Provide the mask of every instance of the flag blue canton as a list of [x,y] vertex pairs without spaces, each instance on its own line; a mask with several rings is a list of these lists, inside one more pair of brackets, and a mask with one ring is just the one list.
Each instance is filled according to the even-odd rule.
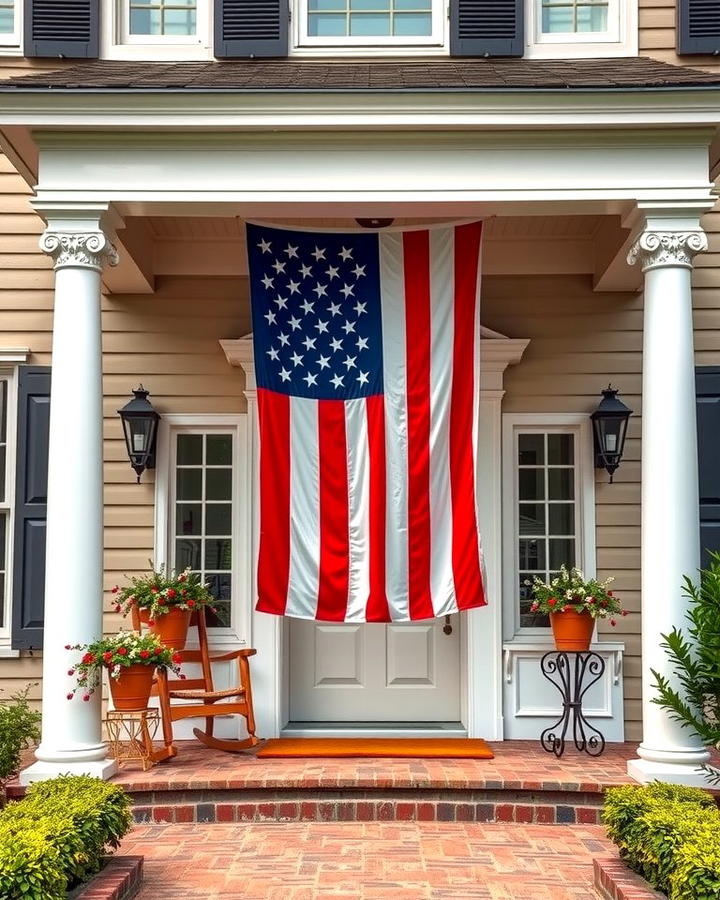
[[381,394],[383,390],[382,336],[378,238],[376,234],[348,233],[309,233],[248,224],[247,229],[250,287],[257,386],[274,392],[314,399],[352,399]]

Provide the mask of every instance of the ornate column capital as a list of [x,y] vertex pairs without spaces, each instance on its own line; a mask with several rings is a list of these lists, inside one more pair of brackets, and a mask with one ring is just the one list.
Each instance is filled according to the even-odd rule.
[[89,269],[101,271],[105,262],[114,267],[118,262],[118,252],[105,233],[101,230],[83,232],[61,231],[48,228],[40,238],[40,249],[53,258],[55,270],[68,267]]
[[627,259],[628,265],[634,265],[640,259],[643,272],[660,267],[678,267],[692,268],[694,256],[708,249],[707,235],[699,229],[691,231],[646,231],[641,234],[630,249]]

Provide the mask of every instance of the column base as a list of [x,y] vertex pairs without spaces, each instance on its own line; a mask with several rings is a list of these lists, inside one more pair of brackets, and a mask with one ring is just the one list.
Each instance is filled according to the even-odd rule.
[[656,781],[702,788],[711,788],[707,773],[694,764],[688,764],[661,762],[638,758],[633,760],[629,760],[627,766],[627,772],[634,779],[643,784]]
[[21,786],[26,786],[35,782],[49,780],[64,775],[86,775],[107,780],[117,773],[118,769],[117,761],[110,758],[102,760],[95,760],[76,762],[51,762],[39,760],[20,773],[19,778]]

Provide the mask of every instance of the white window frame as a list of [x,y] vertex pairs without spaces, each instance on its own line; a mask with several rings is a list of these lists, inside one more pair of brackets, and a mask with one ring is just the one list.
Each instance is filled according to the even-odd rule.
[[197,34],[188,36],[176,35],[130,35],[129,30],[129,0],[102,0],[102,13],[101,17],[102,39],[101,57],[109,59],[147,60],[167,61],[204,60],[212,60],[212,0],[197,0],[196,18]]
[[512,413],[503,415],[503,614],[505,641],[519,640],[553,644],[550,627],[529,628],[520,626],[517,590],[519,563],[518,538],[518,492],[517,439],[518,433],[571,433],[575,435],[576,550],[576,564],[589,579],[595,576],[596,567],[595,518],[595,473],[592,428],[587,414],[526,414]]
[[0,512],[7,514],[5,545],[6,560],[4,596],[0,596],[0,602],[3,606],[3,623],[0,627],[0,658],[16,658],[21,654],[11,648],[12,634],[12,622],[13,570],[15,519],[15,487],[17,444],[17,366],[8,365],[8,352],[0,350],[0,381],[7,382],[7,421],[5,487],[5,501],[0,503]]
[[526,0],[525,5],[526,43],[524,58],[559,58],[563,59],[632,56],[638,54],[638,4],[633,0],[608,0],[608,28],[606,32],[542,33],[542,0]]
[[398,55],[416,55],[419,47],[429,53],[444,54],[448,53],[447,42],[448,38],[447,27],[449,9],[447,0],[432,0],[432,31],[430,36],[356,36],[317,37],[308,35],[308,0],[291,0],[292,5],[293,43],[293,53],[308,55],[357,55],[361,52],[365,55],[386,56],[389,48],[398,50]]
[[251,594],[252,539],[250,455],[248,445],[247,414],[165,414],[160,421],[156,459],[155,524],[155,565],[169,565],[173,558],[174,518],[176,435],[182,434],[232,433],[234,446],[232,475],[233,531],[232,539],[231,602],[231,626],[208,629],[213,647],[233,649],[250,644],[252,599]]
[[24,4],[19,0],[14,0],[13,4],[14,10],[14,30],[10,33],[0,33],[0,48],[2,48],[2,54],[7,56],[22,55],[23,51],[22,47],[23,39],[23,16]]

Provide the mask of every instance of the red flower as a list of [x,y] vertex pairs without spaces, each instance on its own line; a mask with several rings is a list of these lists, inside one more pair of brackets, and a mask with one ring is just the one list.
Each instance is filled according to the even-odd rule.
[[186,589],[182,589],[181,592],[181,596],[183,596],[183,597],[187,595],[187,591]]
[[538,609],[538,602],[536,601],[531,604],[530,610],[534,612],[535,611]]
[[66,695],[68,700],[72,700],[74,695],[73,693],[69,693]]
[[86,694],[84,694],[82,699],[86,702],[90,700],[90,695]]
[[177,593],[174,589],[171,588],[167,590],[167,597],[168,599],[172,599],[176,597]]
[[151,593],[155,594],[158,593],[158,588],[154,587],[151,588]]
[[157,599],[157,604],[161,606],[166,605],[166,600],[162,596]]
[[128,652],[127,648],[120,646],[117,650],[118,655],[125,656]]
[[181,574],[180,576],[179,574],[178,580],[181,584],[182,583],[186,581],[186,577],[185,574]]
[[159,646],[156,646],[154,650],[155,655],[158,655],[162,654],[163,650],[163,648]]
[[193,608],[196,604],[194,599],[191,598],[187,600],[187,605],[189,608]]
[[184,680],[188,677],[186,675],[181,673],[179,676],[180,680]]
[[151,655],[149,650],[141,650],[139,654],[140,658],[145,659],[147,659]]
[[553,597],[552,597],[547,600],[549,606],[555,606],[557,602],[557,598]]
[[607,592],[608,596],[612,597],[614,596],[613,591],[609,590]]
[[68,676],[73,676],[75,673],[74,669],[71,669],[67,671]]
[[212,606],[210,607],[209,608],[211,613],[216,614],[217,612],[217,608],[213,606]]
[[111,589],[111,593],[116,594],[114,593],[118,593],[119,589],[120,588],[116,585]]
[[607,599],[606,598],[602,598],[600,601],[600,605],[603,607],[607,607],[608,603]]
[[81,662],[84,664],[89,665],[95,662],[95,655],[91,653],[87,653],[83,655]]
[[121,612],[122,607],[121,606],[120,604],[117,604],[114,609],[115,612],[117,613]]
[[177,653],[173,653],[172,658],[173,663],[178,664],[182,661],[182,658],[180,654],[176,652]]
[[111,661],[113,657],[113,653],[109,651],[107,651],[103,653],[103,659],[106,663]]
[[615,619],[610,619],[610,625],[612,626],[616,626],[617,623]]
[[148,620],[148,625],[152,626],[153,625],[155,624],[155,619],[152,619],[152,618]]
[[625,609],[623,611],[622,609],[621,615],[624,617],[628,615],[629,613],[629,611]]
[[65,646],[64,644],[64,649],[68,650],[73,648],[70,646],[72,645],[67,644]]

